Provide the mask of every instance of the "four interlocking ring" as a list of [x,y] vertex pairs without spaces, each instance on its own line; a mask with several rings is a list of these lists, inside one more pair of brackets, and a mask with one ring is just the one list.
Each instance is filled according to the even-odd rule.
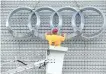
[[[41,34],[39,33],[38,35],[38,28],[39,28],[41,23],[40,24],[40,20],[41,22],[39,14],[38,13],[43,10],[48,10],[53,12],[50,17],[50,26],[52,30],[54,27],[53,22],[53,18],[55,14],[57,14],[59,18],[59,22],[57,28],[59,29],[59,33],[61,33],[61,32],[60,30],[63,24],[62,21],[63,21],[62,17],[63,16],[59,13],[65,10],[69,10],[75,12],[72,17],[72,20],[70,20],[72,24],[71,23],[74,33],[71,34],[66,36],[68,40],[69,39],[71,38],[69,37],[74,37],[78,35],[80,35],[85,38],[93,38],[97,36],[102,33],[103,30],[105,26],[106,22],[105,23],[105,18],[102,12],[98,9],[93,7],[89,7],[83,8],[78,11],[74,8],[68,7],[63,7],[56,11],[56,10],[51,7],[42,7],[35,9],[37,10],[32,10],[31,8],[25,7],[20,7],[22,8],[18,8],[12,11],[8,17],[7,21],[6,22],[6,26],[11,34],[15,37],[20,38],[24,38],[29,37],[33,35],[37,36],[41,38],[43,38],[41,37],[45,34]],[[83,12],[87,10],[91,10],[95,11],[101,15],[103,19],[103,23],[101,29],[97,32],[91,35],[83,34],[82,31],[84,28],[84,17]],[[28,20],[28,24],[27,25],[30,31],[29,33],[25,34],[19,34],[15,32],[11,29],[10,22],[9,23],[11,16],[12,18],[13,14],[21,10],[24,10],[31,11],[31,15],[30,13]],[[33,15],[36,15],[36,18],[37,22],[34,29],[31,24],[31,19]],[[81,19],[79,27],[77,27],[76,22],[75,20],[77,15],[80,15]]]

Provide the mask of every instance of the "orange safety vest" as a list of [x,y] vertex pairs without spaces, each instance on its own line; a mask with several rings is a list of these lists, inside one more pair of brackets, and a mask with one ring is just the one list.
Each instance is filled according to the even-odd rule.
[[46,38],[47,41],[48,39],[49,45],[60,46],[63,41],[65,40],[65,35],[64,37],[59,35],[49,35],[45,34]]

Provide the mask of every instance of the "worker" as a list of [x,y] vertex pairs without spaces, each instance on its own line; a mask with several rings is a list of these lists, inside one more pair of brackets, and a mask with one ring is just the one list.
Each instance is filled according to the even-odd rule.
[[65,39],[65,34],[59,35],[58,34],[58,30],[59,29],[55,28],[51,31],[53,32],[46,33],[45,36],[47,41],[48,39],[49,45],[56,46],[60,46],[61,44]]

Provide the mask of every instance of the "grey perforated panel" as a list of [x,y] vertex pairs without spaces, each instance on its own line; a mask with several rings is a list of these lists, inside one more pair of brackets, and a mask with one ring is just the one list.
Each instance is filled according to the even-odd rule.
[[[30,63],[34,63],[36,61],[44,59],[46,54],[46,49],[48,49],[48,45],[46,40],[42,40],[37,37],[33,38],[35,37],[24,39],[17,39],[13,37],[12,36],[8,31],[5,25],[6,25],[6,19],[10,12],[18,7],[22,7],[27,6],[32,8],[46,6],[50,6],[56,9],[58,9],[61,7],[63,7],[68,6],[77,8],[76,2],[72,1],[51,1],[45,2],[47,1],[41,1],[38,3],[39,2],[29,0],[29,1],[22,0],[20,1],[1,1],[1,64],[3,64],[2,66],[1,69],[2,72],[6,72],[8,70],[16,67],[22,65],[18,63],[14,63],[6,64],[3,63],[7,63],[7,62],[15,59],[15,58],[23,61],[28,64]],[[75,38],[68,40],[62,43],[62,46],[65,46],[69,48],[68,52],[65,55],[63,70],[63,74],[106,74],[106,28],[99,37],[92,39],[84,39],[80,37]],[[102,18],[99,16],[98,16],[96,12],[87,11],[86,13],[85,11],[85,29],[84,29],[86,34],[91,34],[96,32],[101,26]],[[29,32],[28,27],[25,25],[28,23],[27,21],[29,12],[24,12],[23,14],[20,12],[19,12],[11,18],[11,25],[14,31],[24,33]],[[80,8],[89,6],[93,6],[98,8],[102,12],[106,15],[106,1],[79,1],[78,3],[80,7]],[[42,11],[41,14],[41,21],[42,19],[41,26],[39,32],[45,32],[49,31],[50,28],[48,27],[49,23],[48,21],[50,20],[49,17],[50,14],[48,14],[42,15]],[[69,32],[69,34],[73,32],[71,29],[73,28],[70,26],[71,15],[69,14],[70,16],[68,16],[64,14],[63,17],[63,23],[62,32]],[[36,68],[32,69],[30,69],[16,74],[45,74],[45,68],[40,69]],[[58,16],[54,17],[54,23],[55,25],[58,24]],[[36,20],[33,19],[37,17],[33,17],[32,20],[32,25],[35,26]]]

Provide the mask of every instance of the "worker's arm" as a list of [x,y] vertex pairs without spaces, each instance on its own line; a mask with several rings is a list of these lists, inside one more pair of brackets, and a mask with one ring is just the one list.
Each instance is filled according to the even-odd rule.
[[46,40],[48,40],[48,36],[46,32],[45,35]]
[[65,34],[62,34],[61,37],[61,41],[64,41],[66,37]]
[[52,42],[51,39],[51,33],[45,33],[45,37],[46,39],[49,43],[50,46]]
[[48,40],[50,39],[51,32],[47,32],[49,33],[45,33],[45,37],[47,41]]

